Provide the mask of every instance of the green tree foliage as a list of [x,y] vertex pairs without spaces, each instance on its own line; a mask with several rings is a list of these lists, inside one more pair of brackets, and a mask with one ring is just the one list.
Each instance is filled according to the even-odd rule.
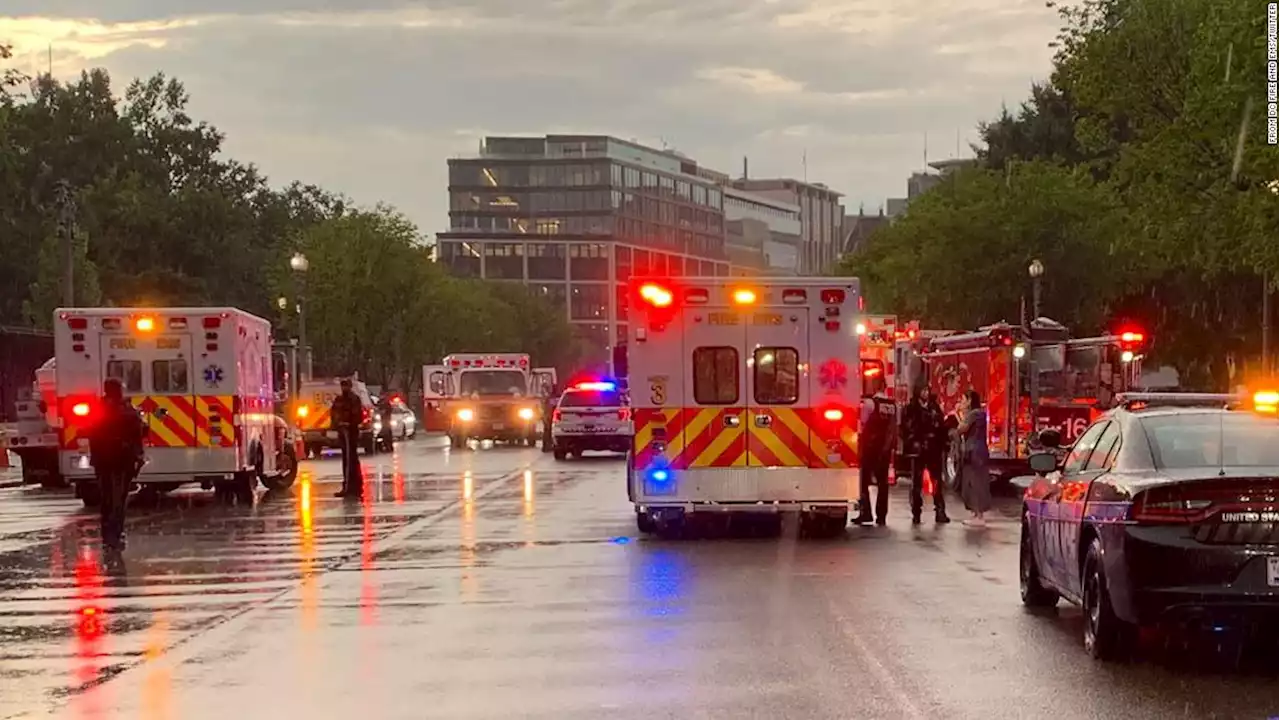
[[[1244,0],[1085,0],[1058,9],[1064,21],[1050,83],[1036,85],[1016,115],[1006,112],[980,127],[979,169],[966,172],[912,204],[903,219],[874,236],[859,255],[848,259],[842,270],[866,277],[873,305],[920,317],[928,323],[969,325],[1017,316],[1017,304],[1029,288],[1024,261],[1036,255],[1048,266],[1044,289],[1044,312],[1087,334],[1127,320],[1145,325],[1155,337],[1154,360],[1175,364],[1191,386],[1219,390],[1233,380],[1229,370],[1260,358],[1263,307],[1275,307],[1277,198],[1266,186],[1276,177],[1277,153],[1265,140],[1265,5]],[[954,281],[933,274],[947,263],[934,256],[951,259],[954,275],[969,277],[976,300],[962,296]],[[1270,350],[1276,356],[1275,317],[1271,317]]]
[[[0,294],[0,324],[49,324],[53,308],[61,304],[62,253],[58,239],[57,187],[64,181],[71,189],[75,214],[74,255],[77,305],[233,305],[276,320],[282,336],[297,336],[297,316],[279,309],[276,298],[288,297],[291,308],[305,291],[309,343],[313,345],[317,371],[360,371],[363,377],[409,389],[420,383],[420,365],[451,351],[530,351],[538,362],[572,363],[570,327],[561,313],[523,290],[447,277],[430,258],[414,225],[391,208],[357,209],[347,198],[298,182],[276,190],[255,167],[224,156],[222,132],[188,114],[188,94],[180,82],[160,74],[133,82],[116,98],[107,72],[94,69],[65,84],[44,76],[31,81],[5,65],[10,49],[0,44],[0,286],[18,290]],[[289,267],[289,257],[300,250],[311,260],[304,288]]]

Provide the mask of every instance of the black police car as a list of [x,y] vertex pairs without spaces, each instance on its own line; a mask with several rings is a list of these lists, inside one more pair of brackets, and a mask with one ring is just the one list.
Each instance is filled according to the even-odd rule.
[[1085,648],[1095,659],[1117,658],[1136,636],[1138,626],[1203,624],[1216,630],[1274,631],[1277,615],[1277,486],[1280,469],[1275,405],[1245,407],[1237,396],[1181,394],[1125,394],[1116,397],[1117,406],[1086,429],[1062,460],[1048,451],[1031,456],[1031,465],[1038,474],[1024,495],[1021,530],[1020,579],[1022,601],[1029,606],[1049,607],[1062,598],[1083,606]]

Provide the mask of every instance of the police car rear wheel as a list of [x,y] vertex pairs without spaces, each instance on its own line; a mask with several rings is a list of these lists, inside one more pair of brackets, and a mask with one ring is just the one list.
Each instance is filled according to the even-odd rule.
[[567,451],[560,447],[555,447],[553,450],[553,455],[554,459],[558,461],[562,461],[566,459],[567,455]]
[[1094,537],[1084,563],[1082,608],[1084,615],[1084,646],[1089,655],[1098,660],[1108,661],[1118,659],[1125,653],[1136,638],[1136,627],[1117,618],[1113,610],[1101,557],[1102,553],[1100,540]]

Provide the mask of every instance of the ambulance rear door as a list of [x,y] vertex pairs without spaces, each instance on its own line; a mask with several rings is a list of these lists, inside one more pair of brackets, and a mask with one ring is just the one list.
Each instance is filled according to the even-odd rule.
[[[680,464],[690,469],[743,467],[747,466],[745,369],[747,356],[745,323],[750,317],[735,308],[721,306],[684,307],[681,328],[683,351],[690,383],[683,399],[683,447]],[[739,492],[726,493],[729,488],[705,488],[712,496],[728,500],[753,499],[754,493],[748,493],[749,497],[738,498]]]
[[444,400],[449,396],[449,375],[447,367],[442,364],[423,366],[423,405],[422,426],[427,431],[446,431],[448,427],[447,417],[443,409]]
[[[121,381],[126,396],[144,418],[148,432],[145,445],[153,448],[168,449],[191,449],[199,446],[196,422],[196,403],[191,380],[191,336],[185,327],[170,328],[165,318],[138,317],[129,319],[119,332],[103,332],[100,338],[104,378],[115,378]],[[184,472],[188,469],[186,459],[177,459],[167,455],[150,455],[146,473],[155,474]]]
[[748,465],[755,467],[788,467],[807,468],[810,463],[810,403],[808,382],[802,370],[809,356],[809,308],[804,306],[760,307],[743,313],[746,324],[747,371],[748,437]]

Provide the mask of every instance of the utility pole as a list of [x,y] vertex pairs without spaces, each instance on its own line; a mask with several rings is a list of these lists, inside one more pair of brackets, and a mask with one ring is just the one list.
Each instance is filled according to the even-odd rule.
[[69,182],[64,179],[58,181],[55,188],[55,201],[58,213],[57,228],[63,264],[62,273],[63,307],[75,307],[74,276],[74,237],[76,233],[76,209]]

